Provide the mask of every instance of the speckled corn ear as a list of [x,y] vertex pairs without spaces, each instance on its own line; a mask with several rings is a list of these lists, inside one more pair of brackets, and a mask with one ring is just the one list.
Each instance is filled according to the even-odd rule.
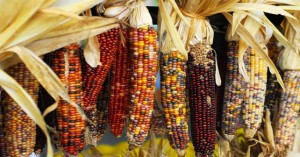
[[215,93],[216,95],[215,86],[215,60],[213,52],[211,48],[209,49],[204,45],[197,45],[191,49],[189,53],[188,68],[189,87],[188,85],[189,97],[189,104],[191,112],[191,127],[192,139],[196,156],[212,156],[215,147],[216,135],[216,104]]
[[127,129],[127,139],[129,143],[129,149],[131,150],[141,145],[145,141],[147,136],[150,129],[151,122],[154,105],[155,84],[156,80],[157,64],[157,37],[155,29],[152,27],[145,26],[140,28],[130,28],[129,35],[129,52],[132,56],[132,65],[133,73],[131,79],[132,83],[131,88],[131,103],[129,107],[129,123]]
[[116,62],[113,64],[111,72],[111,87],[110,91],[109,112],[109,126],[110,130],[115,137],[119,137],[123,134],[122,133],[125,126],[127,113],[128,113],[129,101],[130,78],[130,57],[128,49],[128,43],[129,29],[127,28],[123,28],[122,31],[124,38],[123,43],[120,39],[119,47],[116,56]]
[[2,105],[0,105],[0,157],[5,157],[6,155],[6,148],[5,141],[4,126],[4,114]]
[[[82,51],[77,44],[72,44],[60,49],[53,52],[53,64],[52,69],[58,76],[62,82],[65,86],[65,87],[68,92],[70,98],[79,106],[83,106],[82,78],[82,75],[79,51]],[[58,115],[58,126],[59,138],[61,146],[64,152],[71,155],[77,155],[84,147],[84,134],[85,122],[77,111],[75,107],[72,106],[65,101],[60,99],[57,109]]]
[[187,101],[186,84],[186,75],[187,65],[184,56],[177,51],[173,51],[169,53],[161,55],[161,100],[165,117],[166,132],[170,143],[171,147],[177,151],[180,156],[184,155],[189,142],[188,129],[186,110]]
[[[239,72],[238,63],[238,42],[229,42],[228,46],[227,59],[227,69],[226,74],[225,87],[223,105],[223,114],[218,116],[222,116],[221,127],[222,134],[225,139],[229,141],[233,139],[238,126],[239,121],[241,112],[241,107],[244,97],[245,91],[247,87],[247,83],[245,81],[243,77]],[[247,67],[249,65],[248,54],[249,56],[249,52],[248,49],[244,56],[244,62]]]
[[279,150],[285,150],[291,148],[292,144],[293,144],[299,115],[300,103],[300,71],[290,70],[292,71],[284,71],[283,79],[286,90],[281,93],[281,95],[279,103],[279,115],[278,120],[276,120],[275,138],[275,142]]
[[262,122],[264,107],[265,96],[267,81],[267,71],[268,69],[265,62],[254,50],[250,48],[250,60],[249,73],[250,81],[248,85],[248,87],[246,91],[246,97],[244,101],[242,113],[243,113],[243,121],[245,129],[245,137],[248,138],[252,138],[260,127]]
[[98,119],[97,105],[96,105],[100,91],[102,90],[102,87],[107,75],[109,72],[114,61],[115,63],[116,52],[120,43],[119,28],[115,28],[107,31],[97,36],[98,37],[100,53],[100,60],[102,65],[97,66],[96,68],[92,68],[86,63],[86,70],[85,75],[83,79],[84,85],[84,111],[87,116],[94,124],[87,123],[87,126],[90,132],[90,139],[93,139],[92,143],[88,143],[96,146],[97,142],[97,123]]
[[[12,156],[16,157],[29,156],[33,151],[35,145],[36,129],[36,125],[31,119],[17,104],[10,96],[3,92],[4,99],[1,102],[3,123],[0,122],[2,125],[5,137],[1,137],[1,148],[0,150],[2,154],[4,154],[2,149],[3,141],[4,138],[5,146],[4,148],[7,153],[3,156]],[[13,77],[32,97],[36,104],[37,103],[38,95],[38,89],[39,83],[26,67],[24,64],[20,63],[16,65],[7,69],[7,73]]]

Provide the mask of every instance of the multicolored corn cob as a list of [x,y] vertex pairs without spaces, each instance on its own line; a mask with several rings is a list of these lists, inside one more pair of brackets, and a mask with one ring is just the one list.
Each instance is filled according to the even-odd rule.
[[[227,59],[227,66],[226,77],[223,106],[223,110],[221,126],[223,136],[226,140],[230,141],[233,139],[238,126],[241,112],[241,106],[243,101],[246,88],[247,85],[243,77],[239,72],[238,63],[238,42],[232,41],[233,42],[229,42],[228,46]],[[247,67],[248,63],[249,65],[248,60],[249,51],[247,50],[244,56],[244,62]]]
[[140,146],[145,140],[147,136],[150,129],[151,122],[154,105],[154,97],[156,77],[157,67],[157,35],[155,29],[152,27],[145,26],[140,28],[131,28],[129,32],[129,52],[133,57],[132,61],[132,65],[133,73],[131,79],[132,83],[131,92],[131,103],[129,109],[129,123],[127,129],[127,137],[129,144],[129,149],[132,150],[136,147]]
[[123,35],[125,39],[124,41],[119,43],[119,48],[116,55],[116,61],[113,65],[111,71],[111,87],[110,91],[109,112],[109,118],[108,116],[110,130],[115,137],[120,137],[122,134],[123,130],[125,126],[126,118],[128,111],[129,102],[130,76],[130,57],[128,49],[128,33],[129,29],[125,28],[123,28]]
[[284,71],[283,78],[284,85],[287,91],[283,91],[280,98],[279,105],[280,105],[279,110],[279,118],[276,122],[275,138],[275,142],[279,150],[285,150],[291,148],[292,144],[293,144],[296,130],[297,123],[299,115],[300,103],[300,71],[296,70],[291,70],[287,71]]
[[[245,137],[248,138],[252,138],[260,127],[262,122],[264,107],[265,96],[267,81],[267,73],[268,69],[264,60],[260,57],[258,53],[256,53],[251,47],[250,49],[250,58],[249,73],[250,81],[247,87],[248,87],[246,91],[246,97],[244,101],[242,113],[243,113],[243,121],[245,128]],[[265,46],[264,49],[268,49]]]
[[186,89],[186,75],[187,65],[184,56],[177,51],[173,51],[168,54],[163,54],[161,57],[161,96],[163,109],[165,117],[166,125],[166,130],[171,147],[177,151],[180,156],[184,155],[189,142],[188,129],[188,123],[186,115],[187,96]]
[[[84,102],[83,103],[82,80],[82,76],[80,58],[80,51],[82,51],[79,46],[79,45],[75,43],[53,52],[54,57],[52,69],[58,76],[62,82],[65,86],[65,87],[68,92],[69,96],[78,106],[82,107]],[[70,155],[77,155],[84,147],[84,134],[85,122],[74,106],[72,106],[64,100],[60,100],[57,108],[58,116],[58,125],[59,137],[63,151]]]
[[120,41],[119,30],[119,28],[113,28],[115,29],[108,30],[108,31],[97,36],[98,37],[100,53],[100,60],[102,64],[102,65],[97,66],[96,68],[91,68],[87,63],[86,66],[86,73],[84,79],[83,77],[84,87],[84,109],[85,113],[87,116],[94,124],[86,123],[89,128],[91,139],[97,139],[97,123],[98,119],[97,113],[98,115],[97,108],[97,102],[99,94],[102,88],[103,83],[108,73],[111,68],[113,62],[115,61],[116,53],[118,49]]
[[110,88],[111,76],[109,73],[103,85],[103,88],[98,99],[97,105],[98,115],[98,141],[100,141],[102,137],[105,133],[108,125],[108,117],[110,113],[109,110],[110,92]]
[[[273,117],[274,111],[278,103],[280,96],[281,88],[279,84],[275,75],[276,74],[270,74],[272,73],[268,72],[267,86],[265,99],[265,103],[263,104],[266,106],[264,107],[269,109],[271,113],[271,117]],[[276,63],[279,54],[278,49],[277,42],[271,42],[267,44],[269,57],[270,57],[273,62]],[[277,68],[278,70],[280,69],[278,68]]]
[[163,136],[165,133],[165,121],[162,108],[157,104],[156,103],[154,108],[152,121],[151,128],[156,135],[158,135]]
[[4,125],[4,115],[2,104],[0,104],[0,157],[6,157],[6,147],[5,140]]
[[221,79],[221,83],[222,82],[220,86],[216,86],[216,96],[217,100],[215,101],[217,102],[217,106],[216,121],[217,121],[216,126],[217,131],[220,133],[222,132],[221,127],[222,123],[222,119],[223,105],[224,99],[225,83],[226,79],[227,61],[227,56],[228,44],[223,44],[228,42],[225,41],[225,39],[218,39],[216,42],[219,42],[217,43],[214,42],[215,47],[212,48],[215,49],[217,53],[217,58],[219,71]]
[[216,133],[215,135],[216,127],[216,106],[215,93],[216,95],[215,86],[215,66],[214,55],[212,49],[206,45],[199,44],[194,47],[192,47],[189,53],[188,66],[188,73],[189,83],[188,87],[189,95],[189,103],[191,111],[191,127],[192,139],[195,151],[197,157],[210,156],[212,155],[215,147]]
[[[8,94],[3,92],[5,98],[1,102],[2,110],[4,114],[3,117],[5,138],[6,150],[6,156],[18,157],[29,156],[33,151],[35,145],[36,131],[36,124],[31,119]],[[10,68],[6,72],[15,79],[32,97],[35,102],[37,102],[38,96],[38,91],[39,83],[26,67],[24,64],[20,63]]]
[[[41,85],[39,88],[38,102],[38,106],[42,114],[49,106],[50,106],[55,103],[55,101]],[[36,141],[34,149],[35,154],[41,154],[46,144],[46,137],[42,130],[41,130],[39,126],[37,126],[36,131]],[[50,126],[54,128],[58,126],[56,125],[57,119],[57,115],[56,110],[50,113],[44,118],[48,126]],[[51,67],[53,66],[52,61],[52,53],[49,53],[44,56],[44,59],[43,59],[46,64]],[[50,136],[51,135],[54,133],[50,132]]]

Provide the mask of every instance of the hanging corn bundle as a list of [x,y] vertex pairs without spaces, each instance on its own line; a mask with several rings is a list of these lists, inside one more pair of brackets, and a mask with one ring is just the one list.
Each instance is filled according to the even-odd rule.
[[105,81],[104,81],[102,90],[99,96],[97,104],[98,116],[98,130],[97,128],[98,136],[98,141],[100,141],[102,137],[105,133],[108,125],[109,105],[110,99],[110,92],[111,94],[110,88],[111,78],[111,74],[108,74],[108,75]]
[[[297,126],[297,122],[299,117],[300,103],[300,70],[299,72],[300,66],[300,60],[298,46],[299,48],[299,31],[297,31],[298,28],[291,26],[286,20],[283,24],[285,31],[286,36],[293,45],[297,46],[297,49],[286,48],[280,52],[278,60],[278,64],[280,68],[283,72],[283,79],[286,89],[285,91],[282,91],[281,96],[279,102],[279,108],[278,115],[276,120],[275,137],[275,142],[278,150],[283,152],[292,148],[295,136]],[[294,14],[298,19],[300,16],[300,12],[295,12]]]
[[[52,69],[58,76],[65,86],[66,91],[68,91],[69,97],[80,106],[83,106],[84,102],[83,100],[82,81],[82,76],[80,58],[80,51],[82,51],[79,46],[79,45],[75,43],[60,49],[53,52],[53,64]],[[58,124],[59,138],[61,146],[64,152],[70,156],[76,156],[84,147],[84,136],[85,120],[82,119],[81,115],[77,112],[75,107],[71,106],[69,103],[64,100],[60,100],[57,108],[58,118],[57,122]]]
[[[80,1],[67,1],[63,3],[57,0],[49,1],[37,1],[13,0],[11,1],[1,1],[0,10],[9,9],[9,12],[2,14],[0,20],[2,24],[0,27],[1,35],[0,51],[1,55],[0,70],[1,76],[0,83],[3,90],[14,99],[20,110],[24,110],[24,115],[28,115],[42,130],[45,134],[47,142],[47,156],[53,156],[53,151],[47,127],[42,115],[37,106],[30,95],[12,77],[7,74],[4,70],[22,61],[45,89],[54,99],[56,103],[62,98],[74,106],[80,111],[79,107],[71,100],[65,90],[63,85],[53,71],[37,56],[45,54],[64,46],[84,39],[95,35],[112,28],[117,27],[117,20],[112,18],[90,17],[85,17],[77,15],[99,3],[99,1],[82,0]],[[44,113],[45,116],[56,108],[55,104]],[[81,114],[85,119],[85,116],[82,111]]]
[[5,141],[4,126],[4,113],[2,108],[3,108],[1,104],[0,106],[0,157],[6,157],[6,146]]
[[129,103],[130,75],[130,57],[128,51],[128,30],[130,29],[123,27],[122,32],[124,38],[123,43],[120,39],[119,47],[116,56],[116,62],[113,64],[111,72],[111,87],[110,92],[109,113],[109,127],[111,131],[115,137],[120,137],[122,134],[123,130],[125,126]]
[[97,140],[97,123],[98,119],[97,112],[97,105],[96,105],[100,91],[101,91],[103,84],[108,73],[111,68],[112,63],[115,61],[116,54],[119,44],[120,40],[119,35],[119,28],[114,28],[97,36],[99,44],[100,54],[100,61],[102,65],[99,65],[94,68],[87,64],[86,65],[86,74],[83,79],[84,85],[84,110],[88,118],[95,124],[87,123],[87,129],[90,133],[89,132],[90,137],[89,137],[92,141],[91,145],[96,145]]
[[[5,93],[2,93],[4,98],[1,102],[2,112],[2,122],[3,132],[5,137],[0,139],[4,140],[6,148],[5,146],[6,156],[12,156],[16,157],[29,156],[33,151],[35,144],[36,128],[36,124],[32,120],[17,104],[10,96]],[[26,67],[25,64],[20,63],[7,69],[7,73],[11,75],[32,97],[35,102],[37,102],[38,96],[38,89],[39,83]]]
[[129,144],[129,150],[133,150],[135,148],[139,146],[145,141],[147,136],[150,129],[153,109],[154,107],[154,97],[156,77],[157,67],[157,42],[156,44],[157,37],[155,29],[152,26],[152,20],[150,14],[145,5],[143,1],[138,0],[130,4],[130,8],[132,8],[132,13],[130,14],[129,21],[131,27],[129,31],[129,52],[132,56],[132,65],[133,73],[131,79],[131,103],[129,106],[129,122],[126,133]]

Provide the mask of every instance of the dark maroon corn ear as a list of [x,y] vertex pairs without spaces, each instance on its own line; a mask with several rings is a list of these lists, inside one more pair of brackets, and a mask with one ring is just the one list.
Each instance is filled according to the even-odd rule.
[[195,151],[197,156],[210,156],[213,154],[216,137],[215,130],[216,132],[216,116],[215,83],[215,65],[214,56],[213,52],[211,48],[205,45],[197,45],[191,49],[189,53],[188,68],[188,73],[189,83],[188,87],[189,93],[189,102],[191,113],[191,127],[192,139]]

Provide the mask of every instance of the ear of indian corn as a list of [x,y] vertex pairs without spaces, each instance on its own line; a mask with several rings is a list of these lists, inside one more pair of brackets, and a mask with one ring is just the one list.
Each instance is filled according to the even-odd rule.
[[[31,119],[17,104],[10,96],[3,92],[5,98],[1,102],[3,111],[4,121],[4,127],[6,150],[6,156],[20,157],[25,156],[29,156],[33,151],[35,144],[36,129],[36,125]],[[38,82],[35,78],[26,67],[24,64],[20,63],[10,68],[6,72],[15,79],[32,97],[35,102],[37,102],[38,94],[38,86],[39,86]]]
[[0,103],[0,157],[6,157],[6,148],[5,141],[4,126],[4,114],[2,105]]
[[188,66],[188,73],[189,83],[188,87],[189,95],[189,102],[191,113],[191,127],[192,139],[196,156],[202,157],[203,156],[211,156],[214,150],[216,137],[215,130],[216,132],[216,118],[215,81],[215,63],[214,56],[213,52],[211,48],[205,45],[200,44],[192,47],[189,53]]
[[[267,71],[268,69],[266,65],[264,60],[251,48],[250,49],[250,57],[249,72],[250,81],[247,88],[245,101],[243,104],[243,111],[242,109],[243,117],[243,121],[245,128],[245,137],[248,138],[252,138],[255,134],[257,130],[258,129],[259,129],[262,122],[264,106],[265,96],[267,81]],[[264,49],[267,50],[266,46]]]
[[156,30],[152,27],[145,26],[140,28],[130,28],[129,35],[129,52],[132,56],[132,63],[133,73],[131,79],[132,83],[131,92],[131,103],[129,107],[129,122],[126,133],[129,144],[129,149],[131,150],[141,145],[145,140],[148,134],[150,128],[153,109],[154,107],[154,97],[156,77],[157,67],[157,42],[156,44],[157,37]]
[[129,103],[130,75],[130,58],[128,48],[128,28],[123,28],[122,31],[123,35],[125,39],[124,42],[120,41],[118,50],[116,56],[116,61],[113,65],[111,71],[111,87],[110,91],[109,112],[109,118],[108,116],[110,130],[115,137],[120,137],[122,134],[123,130],[125,126]]
[[108,125],[108,117],[110,113],[109,112],[110,93],[111,92],[110,89],[111,76],[110,73],[109,73],[103,85],[103,86],[102,90],[98,99],[97,105],[98,115],[98,141],[100,141],[102,137],[105,133]]
[[[42,114],[49,106],[50,106],[55,103],[55,101],[42,86],[39,86],[38,104],[37,104]],[[37,155],[38,154],[42,153],[44,146],[45,148],[46,142],[46,137],[42,130],[41,130],[39,126],[37,126],[36,131],[36,141],[34,149],[34,151]],[[57,115],[56,110],[48,114],[45,118],[45,120],[47,124],[48,125],[54,128],[55,128],[56,124],[57,117],[55,116]],[[53,54],[49,53],[45,55],[43,60],[48,66],[52,67],[52,55]],[[50,131],[50,135],[53,135],[52,131],[51,133]]]
[[163,113],[162,107],[159,104],[155,103],[155,107],[154,108],[152,121],[151,128],[156,135],[158,135],[163,136],[165,133],[165,119]]
[[[265,108],[269,109],[271,113],[271,119],[273,119],[274,112],[277,107],[278,102],[280,97],[281,89],[281,88],[278,82],[275,74],[270,74],[272,73],[268,72],[267,85],[265,100],[265,104],[264,102]],[[276,62],[279,54],[278,49],[277,42],[270,42],[267,44],[269,56],[275,64]],[[278,67],[279,72],[281,72],[279,69]]]
[[[222,131],[221,129],[222,123],[222,116],[223,108],[224,96],[225,88],[226,82],[225,84],[226,79],[227,63],[227,50],[229,49],[228,44],[227,45],[220,47],[223,48],[219,51],[217,51],[217,54],[218,66],[221,79],[221,86],[217,86],[216,89],[217,94],[216,99],[217,97],[216,103],[217,101],[217,105],[216,122],[217,120],[216,128],[219,133],[223,132]],[[217,47],[221,46],[216,44]],[[223,43],[226,41],[224,40],[222,43]]]
[[[82,51],[79,46],[79,45],[74,43],[58,50],[53,53],[54,56],[52,69],[58,76],[62,82],[65,86],[65,87],[68,92],[70,98],[78,105],[82,107],[83,103],[82,80],[80,57],[80,51]],[[58,126],[59,136],[60,142],[64,152],[69,155],[77,155],[84,147],[84,136],[85,120],[82,119],[81,115],[77,112],[76,108],[67,103],[65,100],[60,100],[58,104],[57,110],[58,114]]]
[[298,70],[286,70],[288,71],[284,71],[283,78],[284,83],[286,90],[287,91],[282,91],[281,96],[279,102],[280,107],[279,108],[279,114],[278,118],[276,122],[275,137],[275,142],[279,150],[286,150],[290,148],[291,148],[292,144],[293,144],[297,126],[298,116],[299,118],[300,100],[300,71]]
[[120,38],[119,33],[119,28],[115,28],[96,36],[98,37],[100,53],[100,62],[103,64],[98,66],[95,68],[91,68],[87,63],[86,66],[86,73],[83,81],[84,83],[84,109],[85,113],[87,116],[94,124],[87,123],[88,128],[90,132],[91,137],[89,138],[94,139],[93,144],[96,145],[97,140],[97,123],[98,119],[97,113],[98,115],[97,108],[97,102],[99,94],[102,88],[103,83],[108,73],[111,68],[112,64],[115,60],[116,52],[118,48],[120,40],[118,39]]
[[[229,141],[233,139],[238,126],[241,112],[241,107],[244,97],[246,87],[246,83],[244,79],[238,70],[238,42],[232,41],[233,42],[229,42],[228,46],[227,59],[227,66],[225,86],[223,105],[223,109],[221,127],[222,134],[225,139]],[[246,53],[244,56],[244,62],[247,67],[248,61],[248,56],[249,52],[248,49]]]
[[161,96],[163,109],[165,117],[166,125],[166,129],[169,141],[172,148],[175,149],[180,156],[184,155],[189,142],[188,129],[186,114],[187,97],[186,88],[186,75],[187,65],[184,56],[177,51],[173,51],[167,54],[162,54],[161,59]]

